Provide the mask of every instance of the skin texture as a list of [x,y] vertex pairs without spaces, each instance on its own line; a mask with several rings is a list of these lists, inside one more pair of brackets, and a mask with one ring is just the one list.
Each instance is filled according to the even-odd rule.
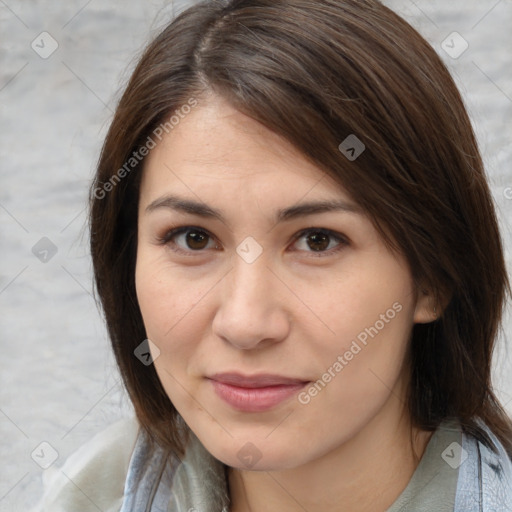
[[[171,401],[208,451],[228,466],[232,511],[345,510],[386,510],[406,486],[431,435],[412,428],[404,403],[407,384],[407,347],[413,323],[434,320],[428,294],[415,290],[406,260],[387,250],[374,226],[341,187],[284,140],[236,110],[218,96],[209,95],[177,125],[147,157],[140,193],[136,277],[137,294],[148,337],[161,351],[153,364]],[[220,399],[206,376],[219,372],[235,371],[248,375],[271,373],[314,383],[331,368],[331,380],[307,402],[295,396],[264,412],[239,412]],[[275,223],[275,211],[312,200],[345,200],[354,210],[324,212]],[[146,208],[167,194],[202,202],[222,212],[224,220],[205,218],[164,207]],[[362,332],[374,325],[377,331],[339,371],[332,368]],[[343,241],[328,237],[321,257],[302,229],[321,228],[339,233]],[[197,245],[187,245],[186,233],[161,241],[173,227],[192,226],[211,236]],[[263,250],[251,264],[237,253],[238,245],[251,236]],[[242,448],[254,455],[250,467],[238,455]],[[394,307],[395,314],[391,320],[386,312]]]

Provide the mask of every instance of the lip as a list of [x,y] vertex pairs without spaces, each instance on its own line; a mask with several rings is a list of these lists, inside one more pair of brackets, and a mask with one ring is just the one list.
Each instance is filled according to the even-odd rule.
[[216,374],[208,377],[213,386],[214,390],[219,397],[234,408],[241,411],[248,412],[261,412],[272,408],[294,395],[307,385],[309,381],[281,376],[272,374],[261,374],[248,376],[232,372]]

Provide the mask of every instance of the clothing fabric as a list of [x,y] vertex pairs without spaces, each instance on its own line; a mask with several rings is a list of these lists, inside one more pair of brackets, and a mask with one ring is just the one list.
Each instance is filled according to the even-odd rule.
[[125,482],[136,441],[140,432],[139,425],[135,418],[128,418],[117,422],[95,436],[77,450],[67,459],[61,468],[56,462],[42,473],[43,495],[39,503],[31,512],[96,512],[100,510],[104,512],[118,512],[122,507]]
[[[225,465],[210,455],[192,432],[183,460],[170,456],[160,449],[150,453],[148,439],[133,418],[119,422],[94,438],[69,458],[61,469],[51,467],[44,473],[43,480],[45,491],[42,501],[32,512],[96,512],[100,509],[105,512],[229,512],[229,499]],[[456,420],[449,420],[442,423],[432,436],[419,464],[407,486],[387,512],[506,512],[512,512],[512,462],[499,441],[485,425],[481,425],[491,441],[490,446],[463,432]]]
[[454,512],[455,500],[462,452],[460,448],[463,442],[463,437],[457,421],[446,421],[440,425],[433,434],[417,467],[407,486],[387,512],[405,512],[411,510],[418,512]]

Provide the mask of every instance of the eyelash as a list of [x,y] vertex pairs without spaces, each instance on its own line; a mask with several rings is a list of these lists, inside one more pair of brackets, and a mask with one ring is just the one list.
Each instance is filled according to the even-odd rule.
[[[209,239],[214,240],[214,237],[205,229],[194,226],[183,226],[168,230],[163,236],[158,238],[158,243],[162,245],[167,245],[173,251],[179,254],[193,257],[196,252],[198,256],[205,251],[205,249],[191,250],[185,250],[177,246],[173,239],[177,236],[192,231],[196,231],[205,234]],[[323,257],[332,255],[342,250],[345,246],[349,245],[348,239],[341,234],[325,228],[317,228],[313,227],[304,229],[296,234],[293,241],[294,244],[304,236],[310,233],[318,233],[326,235],[330,237],[330,242],[333,240],[339,243],[337,246],[329,250],[319,251],[304,251],[310,253],[311,257]]]

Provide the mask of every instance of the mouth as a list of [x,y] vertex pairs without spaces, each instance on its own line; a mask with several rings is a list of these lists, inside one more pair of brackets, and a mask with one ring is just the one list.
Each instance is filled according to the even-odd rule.
[[211,383],[215,392],[221,399],[232,407],[240,411],[247,412],[260,412],[268,410],[297,394],[303,388],[309,383],[309,381],[270,374],[261,374],[252,376],[248,376],[236,373],[218,373],[207,378]]

